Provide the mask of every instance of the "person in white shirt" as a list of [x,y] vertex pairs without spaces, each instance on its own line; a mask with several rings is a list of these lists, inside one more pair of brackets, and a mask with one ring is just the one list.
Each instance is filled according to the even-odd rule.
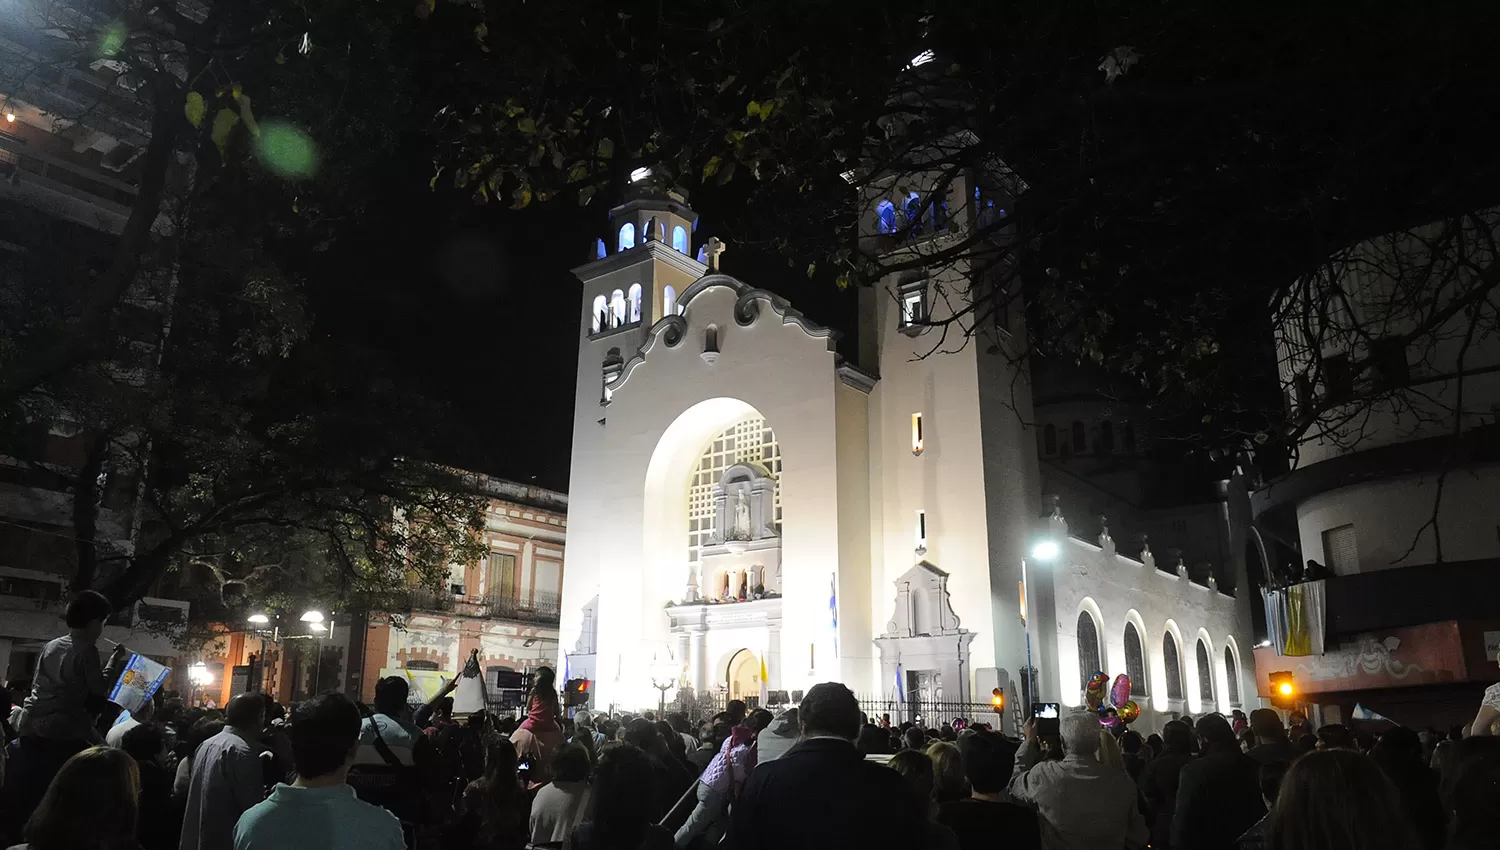
[[117,748],[121,747],[124,736],[132,729],[143,724],[151,722],[154,716],[154,704],[153,700],[148,700],[134,713],[127,713],[125,717],[114,724],[105,736],[105,743],[109,746]]
[[262,800],[264,776],[258,740],[263,724],[264,702],[260,694],[240,694],[229,701],[226,716],[227,724],[221,732],[204,742],[194,754],[183,826],[179,846],[180,850],[228,850],[232,847],[235,824],[243,813]]
[[589,753],[582,743],[572,742],[560,749],[553,763],[554,779],[538,790],[531,807],[529,821],[532,848],[561,848],[567,841],[587,810],[590,798],[590,783],[591,762]]
[[1041,824],[1042,846],[1048,850],[1094,850],[1104,847],[1144,848],[1150,835],[1138,808],[1136,785],[1122,769],[1105,766],[1096,758],[1100,743],[1098,714],[1087,710],[1075,710],[1061,718],[1060,727],[1064,756],[1061,760],[1042,760],[1034,719],[1027,727],[1027,741],[1017,752],[1014,773],[1006,791],[1014,801],[1036,806]]

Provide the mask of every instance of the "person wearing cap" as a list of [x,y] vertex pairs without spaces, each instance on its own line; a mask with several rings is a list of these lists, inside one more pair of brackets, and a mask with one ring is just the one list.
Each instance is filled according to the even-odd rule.
[[735,850],[823,850],[834,847],[904,850],[921,847],[926,835],[926,812],[897,772],[862,758],[853,743],[861,727],[861,713],[855,695],[841,683],[819,683],[809,690],[799,706],[801,741],[778,759],[756,766],[730,813]]
[[1062,717],[1060,724],[1063,758],[1043,760],[1034,718],[1026,727],[1026,743],[1017,751],[1013,775],[1006,791],[1015,802],[1035,805],[1040,821],[1042,846],[1048,850],[1093,850],[1123,847],[1132,850],[1145,847],[1150,834],[1138,807],[1136,785],[1122,769],[1107,767],[1099,762],[1100,724],[1096,712],[1075,709]]
[[1294,746],[1288,737],[1279,715],[1274,709],[1260,708],[1251,712],[1249,720],[1251,730],[1255,737],[1255,745],[1247,753],[1260,764],[1275,762],[1292,762],[1297,754]]

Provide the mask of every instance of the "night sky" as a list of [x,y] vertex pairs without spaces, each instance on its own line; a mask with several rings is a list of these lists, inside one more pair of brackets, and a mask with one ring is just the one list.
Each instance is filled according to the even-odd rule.
[[[411,173],[388,180],[379,212],[342,249],[351,273],[315,283],[313,289],[320,344],[368,348],[397,380],[450,406],[451,426],[423,447],[432,459],[516,481],[567,490],[582,284],[568,271],[593,257],[593,240],[602,233],[607,211],[600,203],[584,209],[562,206],[521,211],[474,206],[465,195],[430,191],[419,161]],[[701,217],[693,248],[714,234],[729,242],[723,270],[786,297],[809,317],[843,331],[852,331],[854,295],[790,269],[785,260],[736,242],[734,219],[745,210],[738,198],[691,197],[690,201]]]

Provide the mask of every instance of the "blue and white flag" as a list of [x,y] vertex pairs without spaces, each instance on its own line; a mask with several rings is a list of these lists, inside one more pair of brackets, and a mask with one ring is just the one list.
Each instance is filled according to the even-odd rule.
[[895,674],[895,683],[897,698],[897,702],[905,704],[905,689],[904,676],[901,664],[898,662]]
[[137,653],[132,653],[110,694],[109,699],[129,712],[136,713],[160,689],[171,669]]
[[836,660],[839,656],[838,635],[838,616],[837,607],[836,584],[837,574],[831,575],[830,584],[830,592],[829,609],[833,634],[834,654]]

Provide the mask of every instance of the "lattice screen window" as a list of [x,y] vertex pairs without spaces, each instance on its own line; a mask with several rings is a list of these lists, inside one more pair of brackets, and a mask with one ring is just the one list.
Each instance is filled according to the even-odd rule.
[[1224,650],[1224,659],[1226,664],[1228,693],[1230,703],[1237,706],[1241,704],[1238,670],[1233,652],[1227,645]]
[[1200,696],[1206,710],[1211,710],[1215,701],[1213,675],[1209,654],[1206,644],[1200,639],[1196,644],[1196,659],[1198,668],[1197,672]]
[[1345,575],[1359,572],[1359,564],[1354,525],[1348,524],[1324,531],[1322,535],[1326,565],[1337,575]]
[[725,470],[738,463],[758,463],[765,467],[776,482],[774,494],[774,529],[780,533],[782,510],[779,483],[781,468],[781,457],[773,431],[762,418],[752,417],[741,421],[713,438],[706,447],[689,480],[688,503],[688,556],[690,564],[700,561],[700,548],[711,539],[715,521],[714,490]]

